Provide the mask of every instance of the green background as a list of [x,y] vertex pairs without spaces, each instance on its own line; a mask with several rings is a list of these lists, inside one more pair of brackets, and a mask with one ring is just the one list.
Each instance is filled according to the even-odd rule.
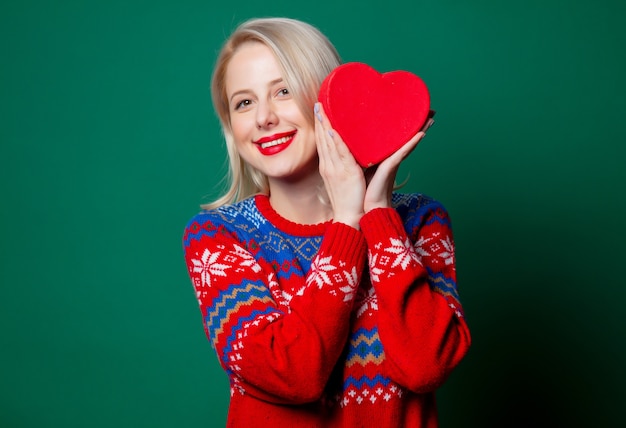
[[0,5],[0,266],[0,427],[223,427],[229,395],[226,379],[206,338],[183,260],[181,238],[184,225],[206,199],[215,195],[224,172],[224,153],[219,127],[210,103],[209,80],[217,49],[237,23],[254,16],[288,16],[312,22],[330,37],[346,61],[365,61],[381,71],[407,69],[421,76],[429,86],[438,121],[402,169],[410,178],[405,190],[423,192],[443,201],[452,215],[457,247],[459,287],[474,339],[470,353],[438,393],[442,427],[613,426],[624,425],[626,342],[624,265],[626,66],[626,4],[622,0],[438,1],[317,2],[273,1],[13,1]]

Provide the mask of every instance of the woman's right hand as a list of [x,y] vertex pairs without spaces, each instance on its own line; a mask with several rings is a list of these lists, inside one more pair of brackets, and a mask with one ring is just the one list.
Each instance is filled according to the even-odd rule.
[[314,112],[317,119],[315,126],[316,141],[319,160],[319,170],[325,186],[333,211],[333,221],[343,223],[359,229],[359,222],[364,213],[364,202],[366,187],[366,182],[363,170],[356,161],[341,137],[332,127],[320,103],[316,103]]

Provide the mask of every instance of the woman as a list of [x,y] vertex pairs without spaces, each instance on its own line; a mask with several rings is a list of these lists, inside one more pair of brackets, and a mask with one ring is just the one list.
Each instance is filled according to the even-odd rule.
[[452,235],[449,218],[442,204],[421,195],[392,193],[397,167],[424,135],[422,131],[372,171],[362,171],[315,99],[323,78],[341,62],[333,46],[317,29],[300,21],[278,18],[251,20],[241,25],[228,39],[219,54],[212,80],[212,98],[223,128],[230,161],[230,190],[189,221],[183,238],[187,267],[200,304],[205,330],[231,383],[228,427],[257,427],[291,426],[304,427],[437,427],[434,392],[467,352],[471,339],[457,296]]

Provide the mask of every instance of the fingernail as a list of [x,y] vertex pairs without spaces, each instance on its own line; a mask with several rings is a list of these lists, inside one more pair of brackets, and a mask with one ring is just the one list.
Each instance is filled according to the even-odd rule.
[[334,138],[334,133],[333,131],[329,129],[328,132],[328,133],[331,138]]
[[314,111],[315,115],[319,122],[322,122],[322,118],[320,114],[319,113],[320,108],[318,103],[316,103],[314,107]]

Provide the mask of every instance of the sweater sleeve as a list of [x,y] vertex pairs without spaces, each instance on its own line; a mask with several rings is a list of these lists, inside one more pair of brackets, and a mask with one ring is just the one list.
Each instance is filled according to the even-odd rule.
[[233,391],[252,395],[267,401],[292,404],[311,402],[319,399],[347,339],[350,313],[366,259],[366,243],[360,231],[342,224],[330,224],[305,277],[290,280],[301,281],[294,287],[297,291],[290,299],[289,307],[277,304],[270,291],[277,280],[269,264],[255,259],[253,248],[248,248],[232,234],[217,227],[207,219],[190,223],[185,231],[184,248],[188,271],[198,299],[207,335],[229,377]]
[[415,392],[425,392],[434,390],[442,384],[452,370],[462,360],[470,345],[470,334],[457,296],[453,238],[448,213],[439,205],[431,206],[418,224],[409,226],[412,231],[409,237],[397,211],[391,208],[376,209],[366,214],[361,221],[361,228],[367,240],[370,277],[378,298],[379,333],[392,378],[398,383]]

